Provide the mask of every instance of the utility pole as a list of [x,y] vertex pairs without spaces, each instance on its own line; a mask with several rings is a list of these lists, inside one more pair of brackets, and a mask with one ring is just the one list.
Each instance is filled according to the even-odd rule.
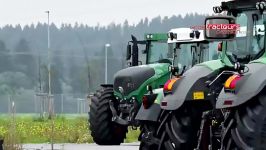
[[38,58],[38,67],[39,81],[39,93],[43,92],[42,91],[42,83],[41,70],[41,61],[40,50],[38,54],[39,55]]
[[48,16],[47,34],[47,40],[48,56],[48,100],[49,114],[49,118],[51,118],[53,114],[52,96],[51,93],[51,56],[50,41],[50,11],[46,11],[46,12]]
[[48,15],[48,19],[47,32],[47,36],[48,34],[47,39],[48,55],[48,95],[51,96],[51,62],[50,58],[51,60],[50,54],[51,54],[50,50],[51,52],[50,47],[50,21],[49,23],[50,19],[49,21],[50,17],[50,11],[46,11],[46,12]]
[[53,108],[51,92],[51,58],[50,54],[51,56],[50,41],[50,11],[46,11],[46,12],[48,16],[47,34],[47,40],[48,56],[48,101],[49,113],[49,117],[51,120],[52,131],[51,136],[51,149],[54,150],[53,141],[54,124],[53,115]]

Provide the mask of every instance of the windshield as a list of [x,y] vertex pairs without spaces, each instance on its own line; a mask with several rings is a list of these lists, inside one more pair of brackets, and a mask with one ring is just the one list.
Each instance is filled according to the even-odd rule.
[[[185,65],[187,69],[192,67],[192,57],[191,46],[194,44],[188,43],[186,44],[182,44],[178,45],[177,43],[176,47],[177,45],[176,50],[176,54],[177,54],[175,59],[174,60],[174,66],[178,66],[180,69],[184,67]],[[195,44],[194,45],[195,47]]]
[[259,58],[262,51],[264,51],[264,27],[263,23],[262,16],[259,11],[246,11],[241,13],[237,14],[236,19],[236,23],[241,25],[240,26],[240,30],[237,32],[235,40],[231,41],[224,42],[224,46],[222,46],[226,48],[226,53],[229,57],[231,61],[236,62],[247,63],[252,60],[257,59]]
[[165,59],[169,60],[170,63],[171,61],[171,60],[173,52],[170,52],[174,49],[171,46],[171,44],[169,47],[166,41],[161,41],[163,42],[151,42],[149,49],[148,56],[148,64],[152,63],[156,63],[162,60],[166,60]]
[[219,54],[220,52],[218,50],[218,44],[221,42],[212,42],[204,44],[209,46],[206,47],[206,49],[204,53],[208,55],[205,57],[209,58],[204,61],[214,60],[217,60],[219,58]]
[[218,52],[217,50],[218,42],[213,42],[209,43],[189,43],[177,44],[176,47],[176,57],[174,60],[174,66],[178,66],[179,68],[183,68],[185,65],[186,69],[188,69],[195,65],[206,61],[218,59]]

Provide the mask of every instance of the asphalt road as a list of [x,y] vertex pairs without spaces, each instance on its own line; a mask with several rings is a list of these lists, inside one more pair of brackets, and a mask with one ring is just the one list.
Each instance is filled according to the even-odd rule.
[[[139,146],[139,143],[125,143],[119,146],[100,146],[96,144],[54,144],[54,150],[138,150]],[[49,144],[24,144],[23,146],[23,150],[51,150],[51,145]]]

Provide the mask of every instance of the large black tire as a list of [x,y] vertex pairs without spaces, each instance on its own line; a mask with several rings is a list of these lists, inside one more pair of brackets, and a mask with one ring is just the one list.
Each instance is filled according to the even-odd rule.
[[225,150],[236,150],[234,149],[241,150],[265,150],[266,148],[266,95],[265,91],[264,91],[257,96],[250,100],[246,103],[242,105],[241,105],[230,112],[224,123],[225,128],[226,128],[223,134],[222,141],[222,149]]
[[161,119],[161,124],[157,132],[159,138],[160,136],[159,150],[193,150],[197,145],[197,134],[200,127],[202,112],[197,110],[198,109],[189,105],[185,105],[183,106],[177,110],[168,112],[168,115],[164,112],[167,115],[162,115],[160,121]]
[[146,122],[142,122],[141,132],[140,137],[140,145],[139,150],[154,150],[158,149],[158,142],[156,145],[156,141],[153,140],[155,139],[151,139],[154,141],[150,141],[144,140],[144,134],[148,134],[146,133],[149,132],[153,135],[152,136],[156,138],[156,131],[158,127],[158,123],[156,122],[148,121]]
[[100,145],[118,145],[122,143],[123,143],[124,139],[126,136],[127,130],[127,126],[123,126],[112,122],[112,113],[110,109],[109,102],[111,100],[115,101],[115,98],[113,94],[113,88],[111,87],[103,87],[99,90],[97,90],[97,92],[92,96],[91,101],[89,116],[89,125],[94,142]]

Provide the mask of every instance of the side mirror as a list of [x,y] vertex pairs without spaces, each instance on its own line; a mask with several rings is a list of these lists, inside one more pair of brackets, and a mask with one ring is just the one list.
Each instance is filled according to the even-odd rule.
[[129,60],[130,59],[132,54],[131,45],[129,44],[128,43],[127,48],[126,60]]
[[173,75],[177,75],[179,71],[179,67],[175,66],[169,66],[169,70],[172,74]]
[[217,51],[220,52],[222,51],[222,42],[219,42],[218,44]]
[[204,35],[206,39],[218,40],[225,39],[231,39],[235,38],[236,33],[240,30],[240,26],[239,24],[235,24],[235,19],[231,17],[207,17],[205,20],[205,26]]

